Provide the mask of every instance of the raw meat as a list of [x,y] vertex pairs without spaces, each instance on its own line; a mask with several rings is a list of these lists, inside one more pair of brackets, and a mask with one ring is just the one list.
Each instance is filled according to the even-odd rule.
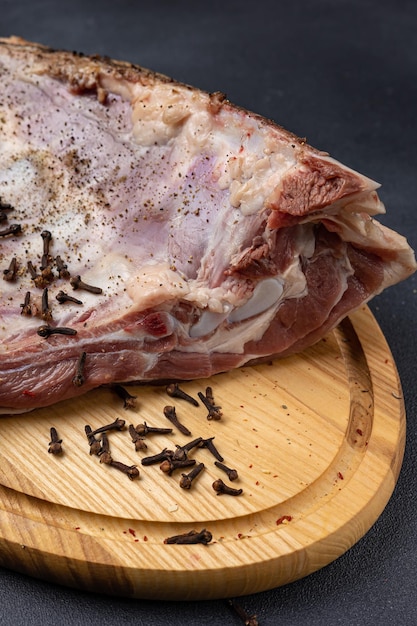
[[[0,290],[0,412],[22,412],[75,396],[100,385],[115,382],[200,378],[273,355],[287,355],[316,342],[348,314],[384,288],[409,276],[416,268],[414,256],[404,238],[377,223],[371,216],[383,211],[374,182],[344,166],[268,120],[232,105],[222,94],[208,94],[130,64],[53,50],[15,38],[0,41],[0,216],[0,267],[2,271]],[[61,291],[82,303],[56,300]],[[95,293],[83,288],[83,283],[97,288]]]

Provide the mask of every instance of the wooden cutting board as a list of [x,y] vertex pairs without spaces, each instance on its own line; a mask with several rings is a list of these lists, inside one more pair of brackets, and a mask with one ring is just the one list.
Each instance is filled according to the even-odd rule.
[[[133,387],[128,390],[137,396],[137,408],[126,410],[114,391],[104,389],[26,415],[0,419],[0,565],[42,579],[97,592],[142,598],[186,600],[228,597],[258,592],[294,581],[322,567],[342,554],[364,535],[384,509],[398,478],[405,444],[405,415],[401,389],[393,358],[378,325],[367,307],[363,307],[312,348],[296,356],[182,385],[194,398],[210,384],[224,415],[220,421],[206,420],[207,409],[169,398],[164,387]],[[140,468],[140,477],[133,481],[116,469],[99,463],[99,457],[91,455],[83,427],[88,423],[94,429],[122,417],[127,425],[146,422],[152,426],[169,426],[162,407],[175,403],[178,417],[193,433],[188,438],[176,430],[170,435],[147,436],[148,451],[136,452],[127,429],[108,435],[112,458]],[[190,454],[206,466],[189,491],[179,488],[180,471],[167,476],[157,466],[141,466],[141,457],[183,444],[198,436],[213,439],[227,466],[238,469],[239,479],[231,484],[208,449],[196,449]],[[208,545],[165,545],[167,537],[206,528],[214,537]],[[240,496],[216,495],[211,484],[218,478],[243,491]],[[48,453],[50,426],[57,428],[64,452],[60,457]]]

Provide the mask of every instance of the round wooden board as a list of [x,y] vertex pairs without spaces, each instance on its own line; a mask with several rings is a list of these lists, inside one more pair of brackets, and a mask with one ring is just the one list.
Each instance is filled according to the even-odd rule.
[[[0,565],[43,579],[86,590],[134,597],[178,600],[229,597],[258,592],[294,581],[328,564],[346,551],[372,526],[389,500],[400,471],[405,442],[405,412],[397,371],[384,337],[367,306],[362,308],[316,345],[299,355],[181,385],[194,397],[209,384],[224,415],[220,421],[206,420],[207,409],[169,398],[164,387],[133,387],[128,390],[137,396],[137,408],[125,410],[120,399],[109,389],[99,389],[82,397],[28,414],[0,419]],[[189,438],[174,430],[171,435],[149,435],[147,452],[136,452],[127,430],[108,433],[113,458],[140,469],[140,477],[134,480],[90,455],[84,427],[88,423],[94,429],[119,417],[133,425],[170,426],[163,414],[163,406],[175,403],[179,419],[193,432]],[[194,449],[191,455],[206,466],[189,491],[179,488],[180,471],[167,476],[157,466],[141,466],[141,457],[183,444],[198,436],[212,437],[227,466],[238,469],[239,479],[230,484],[208,449]],[[206,527],[214,537],[208,545],[166,545],[163,539]],[[49,428],[54,425],[63,441],[63,456],[48,454]],[[211,484],[220,476],[229,485],[244,490],[240,496],[216,495]]]

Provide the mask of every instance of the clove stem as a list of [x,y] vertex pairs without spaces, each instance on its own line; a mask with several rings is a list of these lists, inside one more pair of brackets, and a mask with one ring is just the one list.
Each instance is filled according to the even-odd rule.
[[110,430],[117,430],[122,431],[125,427],[125,420],[118,418],[113,422],[111,423],[98,428],[93,431],[92,434],[96,435],[100,433],[104,433]]

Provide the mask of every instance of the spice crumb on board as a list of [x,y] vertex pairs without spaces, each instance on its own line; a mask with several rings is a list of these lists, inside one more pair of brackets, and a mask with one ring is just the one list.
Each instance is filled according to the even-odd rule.
[[169,537],[164,539],[163,543],[166,544],[197,544],[197,543],[205,545],[209,544],[212,540],[212,533],[204,528],[199,532],[194,530],[187,533],[182,534]]

